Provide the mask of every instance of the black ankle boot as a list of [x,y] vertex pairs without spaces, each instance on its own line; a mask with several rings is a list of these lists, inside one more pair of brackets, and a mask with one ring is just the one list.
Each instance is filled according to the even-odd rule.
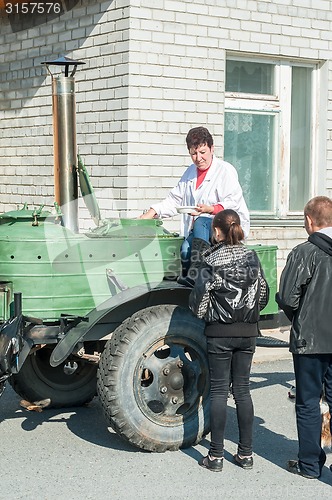
[[242,468],[245,469],[252,469],[253,467],[253,456],[240,458],[238,454],[237,454],[232,458],[234,458],[234,462]]
[[190,266],[188,270],[187,276],[182,280],[181,284],[185,284],[189,286],[193,287],[196,279],[197,279],[198,273],[202,263],[202,253],[210,247],[210,243],[200,238],[193,238],[191,248],[191,257]]
[[208,454],[206,457],[202,457],[198,462],[200,466],[212,471],[217,472],[221,472],[223,468],[223,458],[216,458],[212,460]]

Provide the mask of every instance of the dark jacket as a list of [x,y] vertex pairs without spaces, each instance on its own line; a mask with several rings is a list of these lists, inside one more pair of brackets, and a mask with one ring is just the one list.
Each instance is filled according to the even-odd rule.
[[264,308],[268,301],[269,290],[257,254],[243,245],[232,246],[220,243],[204,252],[202,266],[189,299],[189,307],[196,316],[206,321],[205,335],[216,337],[238,337],[257,336],[259,332],[258,327],[259,311]]
[[284,269],[281,275],[279,291],[275,297],[278,304],[292,322],[290,334],[290,352],[300,354],[311,354],[332,353],[332,239],[322,232],[316,232],[309,236],[308,241],[297,246],[290,252]]

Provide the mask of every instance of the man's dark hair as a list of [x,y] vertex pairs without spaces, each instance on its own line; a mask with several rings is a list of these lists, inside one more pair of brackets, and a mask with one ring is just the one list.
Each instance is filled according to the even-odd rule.
[[196,127],[191,129],[188,133],[186,139],[187,147],[189,151],[192,148],[196,148],[202,144],[206,144],[210,149],[213,145],[213,138],[207,128],[203,127],[199,126],[201,127]]
[[309,215],[314,222],[316,226],[321,227],[332,227],[332,201],[329,197],[323,196],[317,196],[308,201],[304,208],[304,216]]

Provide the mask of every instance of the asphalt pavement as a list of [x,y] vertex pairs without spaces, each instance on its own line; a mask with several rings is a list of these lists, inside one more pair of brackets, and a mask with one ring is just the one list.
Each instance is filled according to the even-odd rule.
[[[287,348],[258,347],[255,355],[251,377],[251,387],[255,410],[254,435],[254,470],[243,470],[231,462],[236,451],[237,435],[236,413],[234,402],[230,397],[226,433],[224,470],[220,473],[211,472],[198,466],[197,462],[202,455],[206,455],[209,445],[209,436],[194,447],[176,452],[156,453],[143,452],[129,445],[107,427],[97,397],[86,407],[63,410],[45,410],[40,413],[30,412],[20,407],[20,399],[8,385],[0,401],[1,444],[0,465],[0,500],[125,500],[138,499],[146,500],[203,499],[261,499],[273,500],[318,498],[324,500],[331,499],[332,474],[328,467],[332,461],[332,453],[328,453],[327,463],[319,480],[311,480],[296,476],[286,471],[285,466],[288,459],[297,458],[297,442],[294,404],[288,397],[288,390],[294,382],[294,377],[291,358]],[[277,332],[263,332],[269,336]]]

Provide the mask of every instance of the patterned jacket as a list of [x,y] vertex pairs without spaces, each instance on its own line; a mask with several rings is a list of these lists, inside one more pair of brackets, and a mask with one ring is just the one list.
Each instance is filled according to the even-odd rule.
[[203,255],[203,261],[200,271],[189,299],[189,307],[197,317],[206,320],[206,336],[257,336],[259,332],[258,327],[259,313],[267,304],[269,296],[269,289],[259,260],[255,251],[249,249],[244,245],[227,245],[219,243],[206,251]]

